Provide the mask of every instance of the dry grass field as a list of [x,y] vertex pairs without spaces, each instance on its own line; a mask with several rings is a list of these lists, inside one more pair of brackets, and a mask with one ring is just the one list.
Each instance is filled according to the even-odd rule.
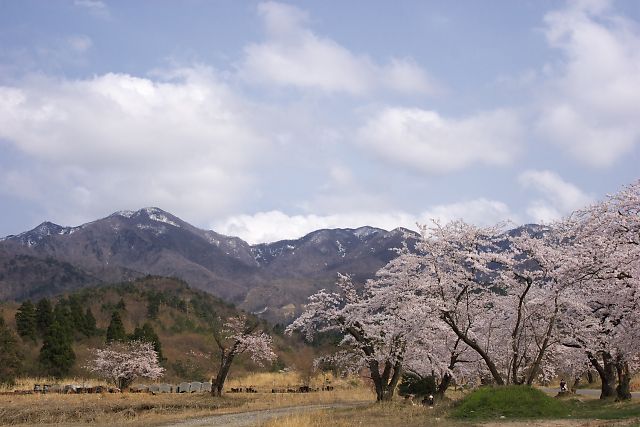
[[[223,398],[212,398],[208,393],[180,394],[153,394],[141,393],[64,395],[60,394],[30,395],[5,394],[0,396],[0,425],[99,425],[150,426],[215,415],[288,407],[339,403],[372,402],[359,407],[339,409],[325,409],[285,416],[262,423],[261,427],[309,427],[332,426],[338,427],[357,426],[379,427],[386,426],[416,427],[433,425],[444,426],[473,425],[466,422],[447,419],[449,404],[440,405],[434,409],[405,404],[401,398],[386,404],[374,404],[375,396],[366,382],[359,378],[338,378],[317,376],[308,380],[309,385],[317,389],[329,382],[335,389],[329,392],[323,391],[308,393],[271,393],[271,389],[295,387],[303,383],[303,378],[296,372],[280,373],[259,373],[230,380],[225,389],[253,386],[259,393],[227,393]],[[569,426],[634,425],[632,420],[616,420],[598,421],[594,419],[585,419],[576,424],[567,424],[567,420],[515,422],[503,425]],[[19,381],[17,389],[31,389],[35,383],[48,383],[47,379],[32,378]],[[100,382],[84,380],[80,378],[68,378],[59,383],[98,385]],[[467,393],[452,390],[448,395],[452,402],[461,398]],[[602,418],[599,411],[593,418]]]
[[[0,395],[0,425],[72,425],[77,424],[147,426],[210,415],[304,405],[375,400],[374,394],[357,378],[343,379],[331,378],[331,384],[336,388],[331,392],[295,393],[271,393],[271,388],[281,388],[301,384],[301,377],[295,373],[261,373],[230,381],[226,388],[250,385],[258,389],[259,393],[252,394],[240,393],[236,394],[228,393],[222,398],[213,398],[207,393],[181,394],[162,394],[154,395],[146,393],[90,394],[70,394]],[[24,379],[17,384],[16,389],[31,389],[35,383],[45,383],[47,379]],[[81,378],[61,380],[60,384],[84,384]],[[311,378],[311,386],[324,384],[325,377]],[[92,381],[90,385],[98,385],[98,382]]]
[[452,425],[453,423],[443,419],[444,408],[432,409],[419,406],[410,406],[400,402],[373,404],[358,408],[325,410],[284,417],[264,423],[259,427],[321,427],[325,426],[342,427],[362,426],[373,427],[399,426],[406,427],[439,425]]

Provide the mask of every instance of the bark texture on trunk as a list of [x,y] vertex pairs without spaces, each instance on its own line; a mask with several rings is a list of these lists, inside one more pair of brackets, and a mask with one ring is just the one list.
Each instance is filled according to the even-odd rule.
[[591,353],[587,353],[591,365],[595,368],[599,375],[601,380],[601,392],[600,399],[609,399],[616,396],[616,373],[614,360],[610,353],[604,351],[602,354],[603,363],[601,364],[595,356]]
[[[350,334],[361,346],[362,351],[370,360],[368,364],[370,375],[376,391],[376,399],[378,402],[383,401],[390,401],[393,397],[395,390],[403,372],[402,357],[399,357],[395,363],[391,363],[388,359],[385,363],[382,373],[380,371],[380,364],[375,358],[376,352],[374,347],[363,332],[358,324],[346,328],[346,332]],[[402,350],[400,354],[405,353]]]
[[222,362],[220,368],[214,381],[212,385],[212,394],[215,396],[221,396],[223,391],[224,383],[229,372],[231,365],[233,361],[233,355],[228,355]]
[[394,393],[403,371],[402,365],[400,361],[393,364],[389,361],[385,362],[384,372],[380,373],[380,367],[377,361],[374,360],[369,363],[369,368],[376,392],[376,400],[379,402],[392,400]]
[[221,396],[223,392],[224,384],[228,375],[239,345],[238,340],[229,348],[225,347],[220,340],[216,338],[216,342],[217,342],[221,352],[220,359],[220,365],[215,379],[213,380],[212,385],[211,394],[214,396]]
[[630,400],[632,397],[630,387],[631,376],[629,366],[627,362],[619,359],[616,364],[616,369],[618,376],[618,384],[616,388],[616,400],[620,401],[625,400]]
[[447,374],[444,374],[437,388],[436,392],[436,396],[441,399],[444,397],[446,391],[450,385],[452,380],[452,376],[450,374],[446,373]]

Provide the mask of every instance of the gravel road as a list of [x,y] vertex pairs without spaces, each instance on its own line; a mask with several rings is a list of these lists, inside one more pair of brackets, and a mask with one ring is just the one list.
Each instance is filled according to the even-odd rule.
[[195,427],[214,426],[243,427],[252,426],[270,420],[274,418],[318,410],[328,409],[351,408],[368,404],[372,402],[357,402],[353,403],[345,403],[323,404],[285,407],[272,409],[210,416],[202,418],[192,419],[181,422],[168,425],[165,427]]

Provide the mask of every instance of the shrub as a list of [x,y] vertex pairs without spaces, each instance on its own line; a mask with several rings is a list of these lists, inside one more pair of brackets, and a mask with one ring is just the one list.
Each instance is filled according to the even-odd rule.
[[399,395],[407,395],[411,394],[421,396],[425,396],[430,394],[435,395],[437,388],[436,382],[434,376],[431,375],[423,377],[410,373],[406,373],[402,375],[402,380],[399,386]]

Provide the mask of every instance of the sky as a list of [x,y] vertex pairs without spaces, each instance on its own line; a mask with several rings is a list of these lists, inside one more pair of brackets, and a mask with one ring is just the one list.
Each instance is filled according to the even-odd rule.
[[481,226],[507,220],[517,224],[552,221],[615,192],[640,178],[640,4],[637,0],[601,1],[520,0],[402,1],[348,0],[266,2],[229,0],[203,1],[0,0],[0,236],[19,233],[47,220],[72,227],[119,211],[157,206],[197,226],[258,243],[298,237],[319,228],[352,228],[367,225],[389,229],[437,220],[463,219]]

